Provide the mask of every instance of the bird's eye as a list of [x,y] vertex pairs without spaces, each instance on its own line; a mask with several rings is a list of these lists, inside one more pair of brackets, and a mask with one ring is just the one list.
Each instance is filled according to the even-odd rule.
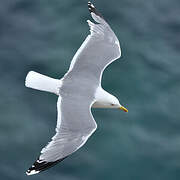
[[114,106],[116,104],[111,104],[111,106]]

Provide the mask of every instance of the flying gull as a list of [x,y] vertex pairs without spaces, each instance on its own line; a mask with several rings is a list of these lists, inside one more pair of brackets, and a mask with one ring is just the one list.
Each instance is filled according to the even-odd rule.
[[96,129],[97,125],[91,113],[91,107],[96,108],[118,108],[127,112],[128,110],[122,106],[117,98],[104,90],[101,86],[102,73],[107,66],[121,56],[121,51],[119,42],[116,36],[108,24],[100,13],[96,9],[92,3],[88,1],[88,7],[92,17],[96,23],[94,23],[89,20],[87,21],[90,28],[90,33],[85,40],[73,58],[68,71],[62,79],[54,79],[33,71],[28,72],[24,86],[43,91],[54,93],[58,95],[57,108],[58,113],[57,118],[56,134],[53,136],[51,141],[43,148],[39,157],[31,167],[27,170],[26,174],[31,175],[36,174],[49,168],[60,162],[83,146]]

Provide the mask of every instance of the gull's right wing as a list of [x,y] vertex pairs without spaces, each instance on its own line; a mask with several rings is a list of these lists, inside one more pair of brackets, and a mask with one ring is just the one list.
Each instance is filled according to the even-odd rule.
[[76,53],[70,65],[70,67],[68,71],[64,77],[64,79],[69,79],[69,78],[73,79],[73,75],[75,77],[85,77],[92,78],[94,83],[96,85],[100,83],[102,74],[105,67],[121,56],[121,51],[119,42],[116,36],[108,24],[104,19],[100,13],[99,13],[91,2],[88,2],[88,7],[92,17],[96,23],[96,24],[92,22],[89,20],[87,21],[90,27],[90,35],[88,35],[86,39]]

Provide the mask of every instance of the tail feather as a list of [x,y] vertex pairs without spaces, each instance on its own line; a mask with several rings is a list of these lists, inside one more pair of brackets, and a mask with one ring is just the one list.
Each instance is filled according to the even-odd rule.
[[59,94],[59,88],[61,85],[61,80],[56,79],[52,78],[49,77],[33,71],[30,71],[27,75],[26,77],[25,84],[26,87],[38,90],[45,91],[57,94],[58,96]]

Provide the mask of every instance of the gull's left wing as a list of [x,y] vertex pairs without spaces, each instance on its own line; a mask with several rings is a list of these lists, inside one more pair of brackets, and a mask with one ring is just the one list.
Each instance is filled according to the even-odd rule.
[[57,108],[58,114],[57,121],[56,132],[55,136],[53,136],[51,141],[46,147],[42,149],[41,154],[31,167],[27,170],[26,174],[31,175],[36,174],[49,168],[55,165],[63,160],[77,150],[86,143],[87,140],[96,129],[97,125],[91,113],[91,105],[93,102],[92,98],[84,97],[85,96],[79,97],[74,96],[72,97],[67,97],[64,95],[58,97]]

